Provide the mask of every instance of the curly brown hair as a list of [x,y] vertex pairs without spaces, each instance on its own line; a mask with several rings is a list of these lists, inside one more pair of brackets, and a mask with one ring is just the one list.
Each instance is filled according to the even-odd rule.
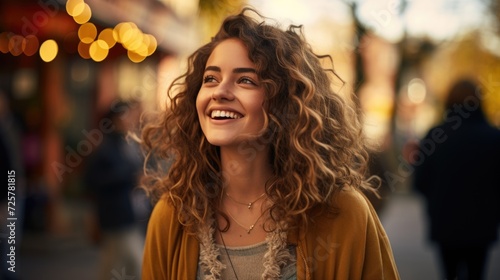
[[[270,159],[274,174],[266,186],[266,192],[272,204],[270,211],[270,221],[285,221],[288,228],[307,226],[308,216],[317,209],[335,213],[334,194],[348,185],[365,190],[372,189],[371,181],[366,179],[368,154],[365,147],[359,119],[353,106],[332,90],[333,69],[323,69],[320,59],[332,57],[316,55],[304,38],[301,26],[290,26],[285,32],[276,26],[260,22],[247,13],[252,12],[262,18],[255,10],[246,8],[239,14],[226,18],[218,32],[209,43],[201,47],[188,58],[188,67],[185,74],[177,78],[169,89],[169,107],[143,129],[143,142],[148,158],[155,157],[171,163],[169,169],[159,168],[154,172],[149,169],[143,181],[145,187],[155,199],[167,194],[178,212],[178,220],[193,234],[199,225],[203,225],[217,208],[223,185],[219,152],[219,148],[208,143],[201,129],[196,111],[196,99],[202,83],[206,63],[214,48],[221,42],[229,38],[238,38],[247,47],[250,60],[255,64],[258,75],[266,93],[264,106],[266,110],[266,134],[250,146],[259,149],[259,145],[270,145]],[[241,150],[251,156],[254,150]]]

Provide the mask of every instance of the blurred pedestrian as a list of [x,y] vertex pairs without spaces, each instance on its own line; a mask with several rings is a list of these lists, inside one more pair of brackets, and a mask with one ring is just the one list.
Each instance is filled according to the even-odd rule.
[[141,111],[139,102],[120,102],[114,104],[103,120],[111,123],[112,131],[104,131],[102,141],[89,158],[85,174],[85,183],[96,206],[101,252],[99,279],[108,280],[118,275],[132,276],[139,279],[143,248],[143,236],[140,229],[134,207],[133,194],[138,185],[139,176],[142,169],[142,160],[140,156],[140,150],[136,142],[126,139],[128,131],[133,131],[138,123]]
[[421,141],[415,159],[415,188],[426,198],[430,233],[430,238],[438,247],[445,279],[469,279],[477,280],[484,279],[489,251],[492,245],[497,239],[497,234],[500,218],[500,131],[488,124],[482,110],[482,101],[485,97],[482,93],[478,84],[468,79],[462,79],[452,86],[447,99],[444,122],[431,129]]
[[173,162],[169,170],[150,174],[145,181],[152,195],[159,200],[153,211],[148,228],[143,266],[143,279],[399,279],[388,238],[372,206],[362,192],[373,188],[373,184],[366,176],[367,154],[354,108],[332,89],[333,71],[322,67],[320,57],[313,52],[305,40],[300,27],[290,26],[287,31],[255,19],[256,13],[247,8],[239,14],[227,18],[212,41],[198,49],[189,59],[187,73],[177,80],[170,92],[170,107],[143,131],[144,143],[150,154]]

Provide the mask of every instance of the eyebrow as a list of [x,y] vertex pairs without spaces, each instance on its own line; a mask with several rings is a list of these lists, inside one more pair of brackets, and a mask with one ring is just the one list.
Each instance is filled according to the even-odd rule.
[[[235,73],[246,73],[250,72],[253,73],[257,73],[255,69],[253,68],[247,68],[241,67],[243,68],[234,68],[232,72]],[[221,68],[217,66],[208,66],[205,68],[205,72],[208,71],[210,71],[221,72]]]

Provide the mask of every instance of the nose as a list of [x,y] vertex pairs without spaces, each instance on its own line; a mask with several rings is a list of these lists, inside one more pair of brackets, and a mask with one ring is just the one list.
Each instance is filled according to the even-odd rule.
[[215,100],[219,101],[226,100],[230,101],[234,99],[233,88],[232,90],[231,86],[225,83],[221,83],[215,89],[212,94],[212,99]]

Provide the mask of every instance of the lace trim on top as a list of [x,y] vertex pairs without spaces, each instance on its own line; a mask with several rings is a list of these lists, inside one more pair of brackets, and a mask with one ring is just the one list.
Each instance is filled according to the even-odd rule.
[[[200,241],[200,251],[199,264],[202,270],[206,280],[212,280],[221,279],[221,274],[223,270],[227,268],[220,260],[220,248],[215,242],[215,220],[212,214],[210,219],[206,224],[210,226],[200,227],[197,235]],[[264,272],[261,279],[279,279],[281,275],[281,269],[287,264],[291,262],[295,262],[295,258],[287,247],[287,233],[279,228],[274,231],[269,233],[263,243],[267,243],[267,250],[265,254],[263,263],[264,267]]]

